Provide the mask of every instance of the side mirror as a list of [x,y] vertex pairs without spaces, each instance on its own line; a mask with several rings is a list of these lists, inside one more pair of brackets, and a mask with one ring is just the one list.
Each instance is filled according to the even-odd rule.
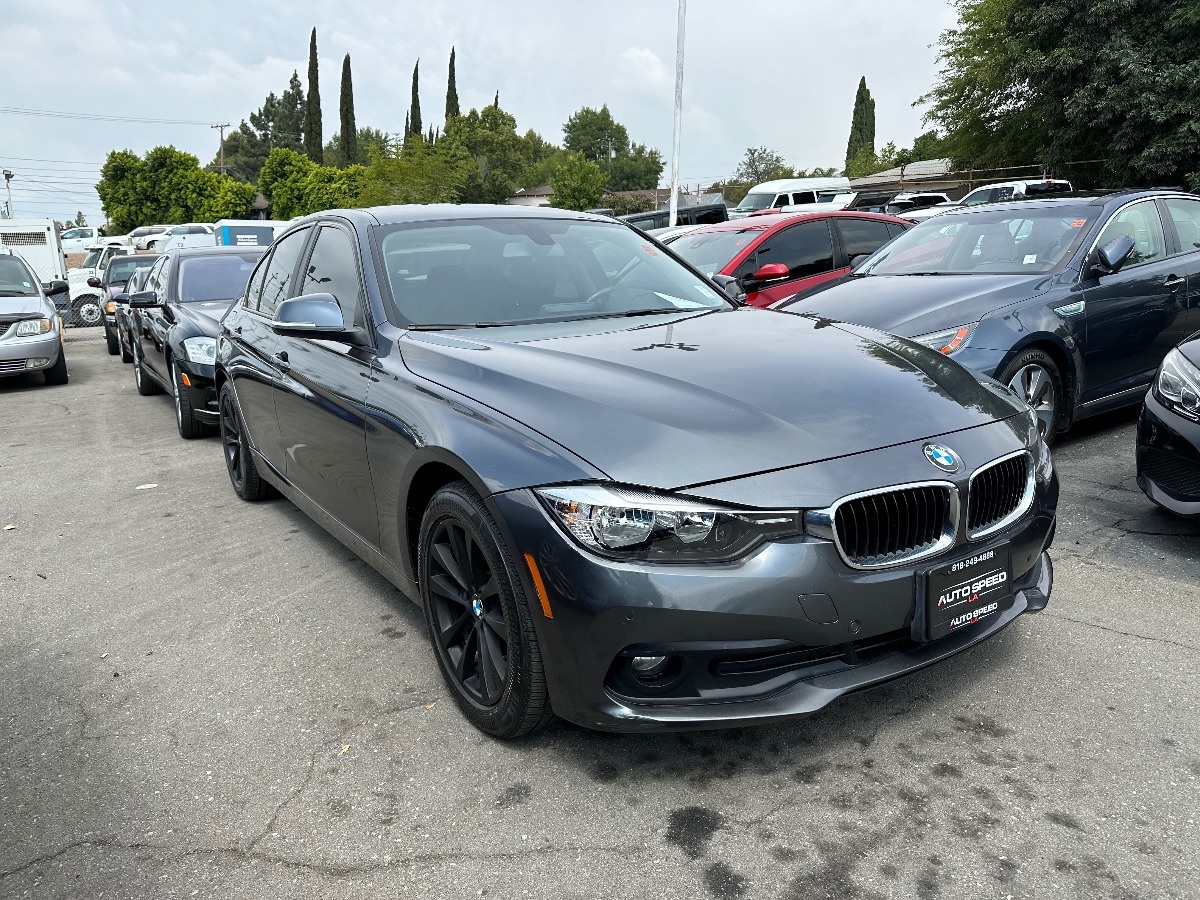
[[712,279],[734,303],[745,304],[746,300],[746,293],[738,281],[737,277],[717,274],[711,277]]
[[103,286],[101,280],[96,276],[90,276],[87,280],[87,286],[95,288],[100,288]]
[[751,277],[751,281],[756,282],[763,282],[781,279],[789,277],[790,273],[790,269],[786,264],[780,263],[768,263],[761,266]]
[[1094,273],[1097,277],[1118,272],[1129,259],[1135,248],[1133,238],[1127,234],[1122,234],[1098,248],[1096,262],[1093,266]]
[[53,280],[42,285],[44,293],[49,297],[65,294],[69,292],[69,286],[68,282],[61,280]]
[[131,308],[153,308],[161,306],[158,300],[156,293],[152,291],[141,291],[128,296],[128,303]]
[[118,305],[127,305],[129,302],[129,295],[123,292],[113,296],[113,302]]
[[870,258],[871,254],[860,254],[853,257],[850,261],[850,268],[853,269],[858,267],[862,263]]
[[358,345],[365,343],[363,333],[358,329],[346,327],[340,305],[332,294],[320,292],[300,296],[283,301],[278,307],[271,325],[272,331],[282,336],[318,339]]

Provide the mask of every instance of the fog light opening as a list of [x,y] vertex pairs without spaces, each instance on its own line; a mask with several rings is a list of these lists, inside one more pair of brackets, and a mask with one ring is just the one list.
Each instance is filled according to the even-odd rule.
[[640,681],[646,683],[653,682],[663,677],[671,666],[674,657],[664,656],[634,656],[631,661],[632,674]]
[[27,360],[27,368],[39,368],[47,366],[50,362],[50,358],[31,358]]

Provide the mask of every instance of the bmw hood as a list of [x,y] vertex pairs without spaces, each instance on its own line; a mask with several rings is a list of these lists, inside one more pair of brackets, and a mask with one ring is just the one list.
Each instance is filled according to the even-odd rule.
[[985,314],[1036,295],[1048,287],[1054,276],[978,275],[883,275],[851,276],[808,294],[786,308],[789,312],[823,315],[911,337],[978,321]]
[[218,336],[220,320],[235,301],[231,300],[221,300],[217,301],[205,301],[184,303],[175,308],[182,313],[180,318],[189,321],[203,335],[214,337]]
[[665,489],[676,489],[839,457],[988,424],[1018,413],[1016,403],[982,386],[973,375],[949,359],[891,336],[818,318],[746,308],[625,326],[606,320],[570,324],[569,334],[535,326],[447,332],[408,332],[398,343],[405,364],[415,375],[472,398],[545,435],[622,483]]

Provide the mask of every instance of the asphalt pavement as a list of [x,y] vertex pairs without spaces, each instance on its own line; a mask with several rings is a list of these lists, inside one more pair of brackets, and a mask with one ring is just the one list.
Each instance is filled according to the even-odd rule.
[[68,331],[69,385],[0,379],[0,898],[703,898],[1200,898],[1200,710],[1200,526],[1156,510],[1133,483],[1134,410],[1084,425],[1054,452],[1064,491],[1054,556],[1057,580],[1050,605],[977,648],[906,680],[843,699],[818,715],[787,725],[682,735],[614,736],[559,723],[522,742],[499,744],[468,727],[443,689],[417,608],[287,501],[248,505],[232,494],[216,439],[185,442],[176,435],[169,398],[137,396],[130,367],[107,355],[99,329]]

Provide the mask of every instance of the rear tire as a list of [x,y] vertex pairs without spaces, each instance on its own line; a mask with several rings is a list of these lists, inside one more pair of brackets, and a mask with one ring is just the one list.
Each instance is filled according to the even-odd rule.
[[259,475],[250,447],[239,405],[231,384],[227,381],[222,387],[219,397],[220,423],[220,432],[227,469],[233,488],[239,497],[250,502],[257,502],[271,497],[275,492],[274,488]]
[[125,343],[124,337],[124,333],[118,326],[117,331],[117,336],[120,356],[122,363],[133,363],[133,356],[131,351]]
[[72,305],[73,312],[78,323],[84,327],[91,327],[102,323],[103,313],[100,304],[99,298],[91,295],[86,295],[77,299]]
[[466,481],[458,481],[440,489],[431,500],[422,519],[419,540],[418,572],[427,628],[444,679],[463,715],[480,730],[501,740],[522,737],[554,720],[541,654],[529,607],[511,554],[485,503]]
[[111,355],[117,355],[120,349],[117,335],[105,324],[104,328],[108,354]]
[[46,385],[64,385],[68,383],[69,377],[65,355],[65,351],[60,344],[58,357],[54,364],[43,371],[44,378]]
[[1033,407],[1039,419],[1039,429],[1047,444],[1053,443],[1059,429],[1065,421],[1063,380],[1058,366],[1048,354],[1039,348],[1031,348],[1023,352],[1006,366],[997,378]]

